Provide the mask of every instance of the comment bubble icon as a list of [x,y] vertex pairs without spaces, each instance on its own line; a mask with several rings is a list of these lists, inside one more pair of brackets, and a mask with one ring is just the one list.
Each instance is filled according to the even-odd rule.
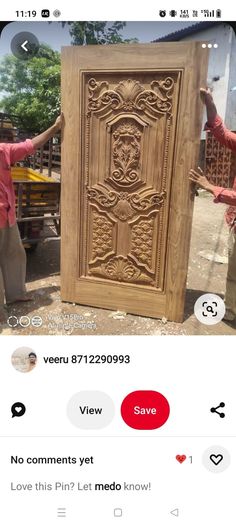
[[17,417],[21,417],[25,414],[26,410],[26,408],[24,404],[20,402],[17,402],[13,404],[11,408],[12,418]]

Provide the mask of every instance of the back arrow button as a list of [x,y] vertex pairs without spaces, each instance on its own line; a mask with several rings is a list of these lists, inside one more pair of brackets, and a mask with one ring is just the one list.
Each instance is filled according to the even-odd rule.
[[170,514],[171,514],[177,517],[179,516],[179,509],[177,508],[175,509],[171,511],[170,510]]
[[33,33],[29,32],[21,32],[16,34],[13,38],[11,42],[11,50],[13,54],[17,59],[28,60],[32,58],[37,55],[40,46],[37,37]]
[[28,44],[28,40],[26,40],[21,44],[21,48],[25,51],[28,52],[28,48],[25,46]]

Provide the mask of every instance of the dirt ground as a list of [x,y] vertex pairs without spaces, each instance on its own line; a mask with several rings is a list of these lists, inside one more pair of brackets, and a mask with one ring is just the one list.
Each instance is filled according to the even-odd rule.
[[164,318],[160,320],[143,317],[91,307],[61,302],[60,297],[60,240],[50,240],[40,243],[35,253],[28,255],[27,278],[27,289],[33,293],[33,301],[26,304],[16,304],[8,308],[8,315],[12,328],[7,323],[1,325],[0,331],[2,335],[130,335],[236,335],[236,325],[222,322],[212,326],[202,324],[196,318],[193,312],[195,302],[199,296],[207,292],[215,293],[223,297],[225,286],[225,280],[227,269],[227,246],[228,230],[224,220],[225,205],[214,204],[210,195],[202,191],[195,200],[194,214],[186,295],[184,322],[180,323],[167,322]]

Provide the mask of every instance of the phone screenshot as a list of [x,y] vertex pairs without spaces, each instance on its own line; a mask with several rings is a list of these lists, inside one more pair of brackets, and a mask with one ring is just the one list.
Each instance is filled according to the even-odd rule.
[[233,476],[235,472],[235,403],[236,263],[236,14],[220,5],[185,9],[181,6],[137,6],[136,14],[102,3],[99,7],[45,6],[38,1],[32,6],[5,6],[0,21],[0,385],[0,445],[2,513],[3,525],[89,527],[168,526],[235,525]]

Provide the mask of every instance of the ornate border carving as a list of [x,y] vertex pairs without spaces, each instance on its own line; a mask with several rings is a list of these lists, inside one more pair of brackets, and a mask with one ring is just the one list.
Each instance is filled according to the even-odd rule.
[[92,112],[96,112],[104,108],[107,108],[113,110],[121,110],[125,112],[132,112],[138,110],[144,112],[148,110],[160,114],[171,113],[172,107],[172,92],[174,85],[174,79],[167,77],[165,79],[151,81],[149,89],[145,89],[138,80],[130,79],[120,81],[114,89],[109,89],[109,83],[105,81],[98,82],[95,78],[91,78],[88,82],[88,109],[87,116],[91,115]]
[[88,199],[103,207],[104,209],[108,210],[121,221],[127,221],[127,219],[131,218],[138,214],[148,212],[152,209],[156,211],[159,211],[163,204],[166,196],[166,190],[159,193],[155,191],[147,191],[142,195],[135,193],[130,194],[127,192],[105,192],[103,189],[92,187],[88,189]]

